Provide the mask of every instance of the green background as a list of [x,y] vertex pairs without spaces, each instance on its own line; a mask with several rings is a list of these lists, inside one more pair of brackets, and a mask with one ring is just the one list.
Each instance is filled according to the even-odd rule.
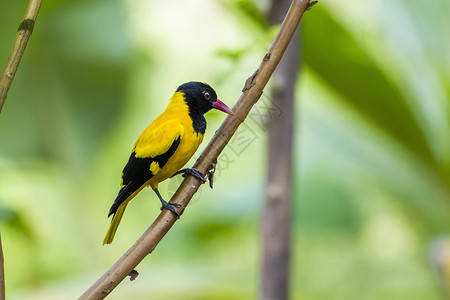
[[[231,107],[239,97],[245,81],[256,70],[278,29],[267,27],[263,13],[269,6],[267,1],[237,1],[49,0],[43,2],[34,30],[0,117],[0,223],[5,259],[6,285],[8,299],[74,299],[83,294],[140,236],[159,213],[159,202],[151,189],[144,189],[128,208],[111,247],[101,245],[109,223],[107,212],[117,193],[122,169],[137,136],[163,109],[179,84],[195,79],[213,85],[221,100]],[[448,243],[450,212],[450,5],[448,1],[371,0],[347,2],[334,0],[322,1],[304,15],[301,27],[301,74],[297,82],[294,154],[294,219],[291,299],[443,299],[441,288],[429,246],[436,240]],[[266,138],[264,123],[269,118],[283,118],[282,106],[269,111],[270,83],[263,96],[219,159],[214,191],[203,185],[186,211],[153,253],[139,265],[137,281],[125,280],[107,299],[253,299],[258,297],[261,254],[261,210],[265,184]],[[0,0],[0,64],[5,63],[28,1]],[[207,113],[208,130],[198,155],[226,115],[219,112]],[[159,188],[166,199],[173,194],[181,178],[162,183]]]

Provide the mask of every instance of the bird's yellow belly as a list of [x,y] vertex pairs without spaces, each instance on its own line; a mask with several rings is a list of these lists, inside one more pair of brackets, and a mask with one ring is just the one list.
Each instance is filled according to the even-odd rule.
[[181,138],[180,144],[174,154],[161,169],[157,170],[156,174],[148,181],[148,185],[149,185],[154,189],[158,188],[158,183],[163,181],[169,178],[175,174],[179,170],[189,161],[196,151],[201,143],[203,139],[203,134],[197,133],[193,131],[189,133],[185,132],[182,139]]

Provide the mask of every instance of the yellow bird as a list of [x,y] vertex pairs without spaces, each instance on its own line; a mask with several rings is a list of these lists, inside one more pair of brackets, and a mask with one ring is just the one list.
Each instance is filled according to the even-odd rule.
[[163,181],[177,174],[192,175],[205,181],[205,174],[193,168],[181,169],[191,158],[201,143],[206,129],[206,120],[203,114],[214,108],[229,114],[233,116],[233,111],[217,98],[216,92],[207,84],[199,82],[188,82],[178,87],[164,112],[160,115],[144,130],[135,143],[130,157],[122,172],[121,183],[119,192],[109,211],[108,217],[113,216],[110,226],[103,241],[103,245],[112,243],[116,231],[128,204],[144,187],[149,186],[154,190],[162,204],[161,210],[168,209],[180,217],[174,206],[179,208],[180,204],[164,201],[158,190],[158,184]]

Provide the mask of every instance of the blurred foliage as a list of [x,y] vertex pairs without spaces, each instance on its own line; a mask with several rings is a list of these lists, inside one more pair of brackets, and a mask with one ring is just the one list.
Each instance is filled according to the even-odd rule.
[[26,235],[30,235],[30,229],[28,225],[22,217],[18,212],[7,208],[4,208],[0,207],[0,221],[3,222],[2,227],[7,226],[11,228],[15,228],[21,233]]
[[[365,52],[346,29],[336,21],[319,5],[315,11],[316,17],[306,21],[308,30],[305,30],[304,42],[305,62],[329,87],[342,95],[341,99],[345,101],[360,113],[367,120],[372,122],[394,138],[419,157],[432,166],[436,164],[425,138],[424,134],[415,120],[407,102],[398,89],[382,71],[375,60],[370,57],[370,53]],[[328,44],[334,45],[332,54],[328,48],[322,46]]]
[[234,17],[247,26],[251,26],[255,29],[259,31],[264,31],[268,28],[269,23],[265,15],[265,10],[264,6],[267,6],[267,1],[238,0],[234,0],[230,1],[221,1],[222,6],[232,13]]
[[[160,210],[152,191],[144,190],[129,207],[112,246],[100,246],[110,220],[105,217],[118,188],[120,172],[139,133],[163,108],[176,87],[187,80],[203,80],[214,86],[221,99],[230,105],[238,98],[245,79],[255,71],[278,29],[268,27],[265,15],[269,1],[188,1],[50,0],[44,2],[33,33],[0,118],[0,220],[5,258],[7,292],[10,299],[65,299],[78,297],[141,235]],[[301,25],[303,62],[298,87],[295,154],[295,224],[292,271],[292,299],[443,299],[436,273],[427,260],[428,244],[438,235],[448,235],[450,214],[450,61],[449,2],[439,0],[424,4],[418,1],[360,1],[348,6],[334,0],[319,3],[305,15]],[[150,257],[139,266],[139,277],[135,282],[124,281],[109,299],[173,299],[250,299],[258,296],[260,252],[259,219],[265,172],[265,131],[262,119],[284,115],[280,106],[277,114],[261,115],[268,108],[264,96],[220,158],[213,191],[203,186],[185,213]],[[0,60],[6,60],[27,3],[21,1],[0,0]],[[208,113],[208,129],[204,145],[223,119],[223,114]],[[170,197],[179,179],[160,185],[163,196]]]

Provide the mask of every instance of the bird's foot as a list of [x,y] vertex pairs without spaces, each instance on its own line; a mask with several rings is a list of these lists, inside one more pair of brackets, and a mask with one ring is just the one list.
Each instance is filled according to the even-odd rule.
[[212,190],[213,188],[213,180],[216,168],[217,160],[218,159],[214,159],[212,163],[211,164],[208,169],[206,178],[209,180],[209,185]]
[[204,183],[206,182],[206,174],[194,168],[184,168],[186,169],[182,169],[176,172],[172,177],[177,175],[181,173],[184,178],[189,175],[193,176],[199,179]]
[[160,209],[161,209],[161,212],[164,209],[166,209],[172,212],[177,215],[177,218],[180,218],[180,216],[178,212],[174,207],[181,207],[181,205],[177,203],[172,202],[168,202],[162,199],[160,199],[162,205]]

